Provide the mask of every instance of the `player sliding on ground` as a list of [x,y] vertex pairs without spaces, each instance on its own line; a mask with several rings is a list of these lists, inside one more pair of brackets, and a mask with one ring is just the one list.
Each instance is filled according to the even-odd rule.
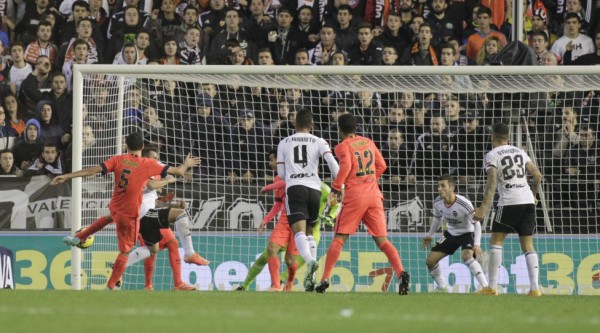
[[307,271],[303,283],[306,291],[313,291],[315,283],[315,274],[318,268],[316,240],[313,235],[314,226],[318,217],[321,193],[321,181],[319,177],[319,159],[323,156],[333,177],[337,176],[339,165],[331,153],[328,143],[323,139],[309,133],[313,125],[312,113],[306,109],[302,109],[297,113],[295,125],[296,133],[283,139],[279,144],[277,154],[277,172],[280,178],[285,180],[286,188],[286,211],[289,223],[294,233],[294,238],[299,253],[307,264]]
[[481,223],[473,220],[472,215],[474,209],[470,200],[463,196],[455,194],[455,181],[453,176],[443,175],[438,178],[438,190],[439,196],[434,200],[433,207],[434,220],[427,234],[423,239],[423,248],[427,250],[431,244],[432,238],[441,225],[443,218],[447,223],[447,230],[443,232],[443,237],[438,240],[425,260],[430,273],[437,285],[436,291],[448,292],[448,285],[441,267],[438,264],[440,260],[449,255],[453,255],[458,248],[462,246],[461,257],[482,288],[481,293],[487,295],[488,287],[487,279],[478,261],[474,259],[474,253],[477,258],[483,258],[483,253],[480,247],[481,237]]
[[404,270],[398,251],[387,238],[386,220],[383,205],[383,196],[379,188],[378,180],[385,170],[387,166],[379,150],[371,140],[356,134],[356,118],[351,114],[344,114],[338,118],[338,128],[342,141],[335,149],[335,153],[340,163],[340,168],[332,186],[332,192],[329,196],[329,203],[338,203],[342,186],[346,186],[341,211],[335,225],[335,235],[328,250],[322,279],[315,289],[318,293],[324,293],[330,285],[329,279],[333,268],[339,257],[344,244],[350,235],[355,233],[358,226],[361,221],[367,226],[369,232],[377,245],[386,256],[395,271],[399,281],[399,295],[407,295],[409,288],[409,273]]
[[160,175],[164,178],[167,174],[183,176],[189,168],[200,164],[199,158],[188,155],[181,166],[175,168],[164,165],[155,160],[142,157],[141,152],[143,148],[143,136],[138,131],[128,135],[126,139],[128,153],[115,156],[104,161],[98,166],[80,170],[72,173],[55,177],[51,182],[52,186],[61,183],[73,178],[91,176],[100,173],[106,174],[111,172],[115,174],[115,182],[112,196],[109,205],[110,215],[114,220],[116,225],[119,253],[114,263],[112,273],[107,284],[108,289],[113,290],[125,271],[128,256],[134,245],[139,234],[140,222],[140,213],[139,209],[142,202],[143,191],[150,177]]
[[[178,243],[169,227],[170,224],[175,224],[179,237],[183,244],[185,256],[184,261],[191,264],[202,265],[208,265],[209,261],[203,258],[194,251],[189,228],[189,219],[183,201],[173,205],[165,204],[157,210],[156,207],[158,197],[158,190],[175,181],[174,177],[168,176],[162,180],[152,176],[144,190],[142,204],[140,210],[142,217],[140,221],[140,236],[138,240],[142,246],[135,249],[128,255],[127,268],[144,259],[145,285],[145,290],[153,290],[152,279],[154,270],[155,254],[159,251],[167,248],[169,252],[169,257],[174,279],[174,290],[195,290],[195,287],[185,284],[181,279],[181,260],[178,248]],[[68,245],[76,246],[83,240],[102,229],[114,220],[109,216],[103,216],[80,232],[72,236],[63,237],[63,242]],[[157,146],[147,146],[142,151],[143,157],[159,160],[158,150]]]
[[[536,218],[535,207],[537,203],[536,197],[542,178],[540,171],[527,154],[520,148],[509,145],[509,127],[501,123],[493,125],[492,136],[492,143],[493,149],[485,155],[484,164],[487,175],[487,180],[481,205],[475,209],[473,219],[480,221],[484,219],[493,201],[494,195],[497,189],[499,196],[496,213],[492,226],[492,231],[488,261],[488,269],[489,287],[487,293],[497,295],[497,282],[499,269],[502,263],[502,249],[503,243],[508,233],[515,232],[519,235],[521,248],[524,253],[530,281],[529,296],[541,296],[541,291],[538,283],[539,275],[538,256],[534,248],[532,236],[536,227]],[[532,176],[531,187],[527,182],[527,174]]]
[[[265,264],[269,263],[269,269],[271,277],[271,291],[277,291],[281,290],[281,283],[285,281],[285,291],[291,291],[293,286],[296,270],[305,263],[301,256],[297,256],[298,251],[289,251],[291,245],[295,248],[295,244],[292,232],[287,221],[287,216],[283,207],[285,199],[285,182],[277,176],[273,183],[262,188],[260,192],[274,191],[275,198],[275,202],[269,213],[265,217],[259,229],[259,234],[262,233],[266,225],[281,211],[281,214],[269,240],[267,247],[260,256],[256,259],[243,283],[235,290],[247,290],[256,277],[263,269]],[[313,234],[317,247],[320,240],[320,230],[321,222],[332,225],[340,209],[340,204],[330,208],[326,203],[327,197],[330,192],[329,186],[322,182],[321,185],[321,202],[319,210],[319,217],[313,228]],[[288,269],[279,277],[279,262],[278,253],[284,250],[286,251],[285,261]],[[269,152],[269,161],[272,168],[276,171],[276,151]]]

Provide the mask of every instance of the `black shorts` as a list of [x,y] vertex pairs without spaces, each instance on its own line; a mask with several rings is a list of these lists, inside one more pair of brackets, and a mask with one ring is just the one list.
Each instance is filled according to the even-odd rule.
[[492,226],[492,232],[510,233],[515,232],[520,236],[530,236],[535,233],[536,223],[536,219],[535,204],[524,204],[522,205],[518,205],[498,206]]
[[168,217],[171,209],[172,208],[168,207],[167,208],[155,209],[151,209],[141,218],[140,223],[140,234],[144,242],[147,246],[151,246],[157,243],[162,239],[162,235],[160,229],[170,228],[169,227]]
[[450,255],[454,254],[456,250],[460,247],[462,247],[462,250],[468,249],[472,249],[474,244],[474,233],[472,232],[463,234],[459,236],[454,236],[446,231],[444,231],[443,237],[437,241],[431,252],[441,252]]
[[288,188],[286,192],[286,212],[290,226],[296,222],[303,220],[306,220],[308,224],[313,225],[317,221],[320,203],[321,192],[312,188],[300,185],[295,185]]

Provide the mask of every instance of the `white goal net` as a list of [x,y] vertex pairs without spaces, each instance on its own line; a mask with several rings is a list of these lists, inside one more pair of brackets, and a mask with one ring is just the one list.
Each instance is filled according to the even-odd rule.
[[[335,119],[342,113],[352,113],[359,117],[359,134],[372,138],[384,154],[388,167],[380,182],[385,198],[389,238],[398,249],[405,268],[412,274],[411,292],[429,292],[434,286],[424,262],[428,252],[420,244],[430,225],[432,202],[437,195],[437,177],[448,172],[457,177],[458,191],[477,206],[481,201],[485,177],[482,165],[485,153],[490,150],[489,129],[499,121],[510,125],[512,144],[524,148],[544,174],[537,210],[537,233],[534,243],[540,256],[541,284],[546,293],[588,294],[600,291],[599,211],[598,134],[600,99],[600,71],[595,67],[471,67],[467,68],[291,66],[92,66],[75,67],[74,170],[95,165],[113,155],[124,152],[124,136],[133,131],[143,131],[147,143],[160,146],[160,161],[177,166],[187,153],[201,157],[203,163],[190,174],[163,188],[164,193],[174,192],[174,199],[187,201],[195,250],[212,263],[206,267],[182,263],[181,280],[204,290],[232,290],[241,285],[251,290],[267,290],[271,284],[267,268],[244,284],[252,265],[268,243],[269,231],[258,236],[257,229],[273,204],[273,193],[261,194],[260,189],[271,182],[274,175],[267,161],[268,152],[293,131],[295,112],[306,107],[313,112],[315,124],[313,133],[326,139],[332,147],[339,143]],[[333,291],[392,291],[398,288],[386,258],[361,226],[346,244],[332,275]],[[88,289],[104,288],[117,252],[114,225],[96,234],[94,246],[86,250],[73,250],[73,287]],[[111,175],[73,180],[73,231],[106,214],[114,180]],[[525,261],[515,235],[507,240],[498,282],[506,292],[524,292],[529,283]],[[457,253],[440,262],[453,292],[470,292],[478,286]],[[152,279],[155,290],[173,289],[173,274],[166,249],[158,254]],[[144,289],[145,282],[143,261],[127,268],[124,278],[124,289]],[[317,254],[324,266],[324,258],[333,235],[331,226],[323,226]],[[482,249],[487,250],[493,211],[483,223]],[[301,290],[305,267],[298,269],[296,289]],[[325,184],[332,181],[326,167],[321,170]]]

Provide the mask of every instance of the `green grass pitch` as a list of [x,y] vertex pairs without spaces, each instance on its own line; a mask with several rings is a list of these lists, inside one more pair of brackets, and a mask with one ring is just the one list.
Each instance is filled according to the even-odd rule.
[[587,296],[547,296],[532,298],[522,295],[502,295],[498,297],[460,294],[413,294],[404,296],[388,293],[336,293],[318,294],[314,293],[220,292],[70,291],[42,291],[0,290],[0,333],[49,332],[163,332],[168,333],[191,332],[307,332],[311,333],[332,332],[355,332],[368,333],[391,332],[483,332],[525,332],[530,333],[545,332],[600,332],[600,298]]

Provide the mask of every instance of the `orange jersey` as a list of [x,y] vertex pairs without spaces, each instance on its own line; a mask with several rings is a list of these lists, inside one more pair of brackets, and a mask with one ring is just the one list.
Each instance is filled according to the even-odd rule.
[[506,46],[507,42],[505,36],[501,33],[497,31],[491,30],[489,34],[484,35],[479,32],[477,32],[469,36],[467,43],[466,55],[469,60],[475,60],[477,54],[480,49],[484,44],[487,38],[494,36],[498,38],[501,42],[502,46]]
[[161,164],[156,160],[137,156],[130,154],[123,154],[111,158],[105,161],[100,164],[104,174],[111,172],[115,174],[115,182],[112,196],[109,207],[111,214],[115,214],[127,217],[138,217],[143,195],[143,191],[149,178],[159,174],[164,178],[169,167],[170,166]]
[[337,191],[341,191],[342,185],[345,185],[346,193],[355,191],[354,189],[366,194],[371,193],[377,193],[381,195],[378,185],[377,180],[384,172],[387,168],[386,163],[381,153],[372,140],[358,135],[354,137],[347,138],[335,147],[335,154],[339,161],[340,168],[337,176],[333,183],[332,188]]

